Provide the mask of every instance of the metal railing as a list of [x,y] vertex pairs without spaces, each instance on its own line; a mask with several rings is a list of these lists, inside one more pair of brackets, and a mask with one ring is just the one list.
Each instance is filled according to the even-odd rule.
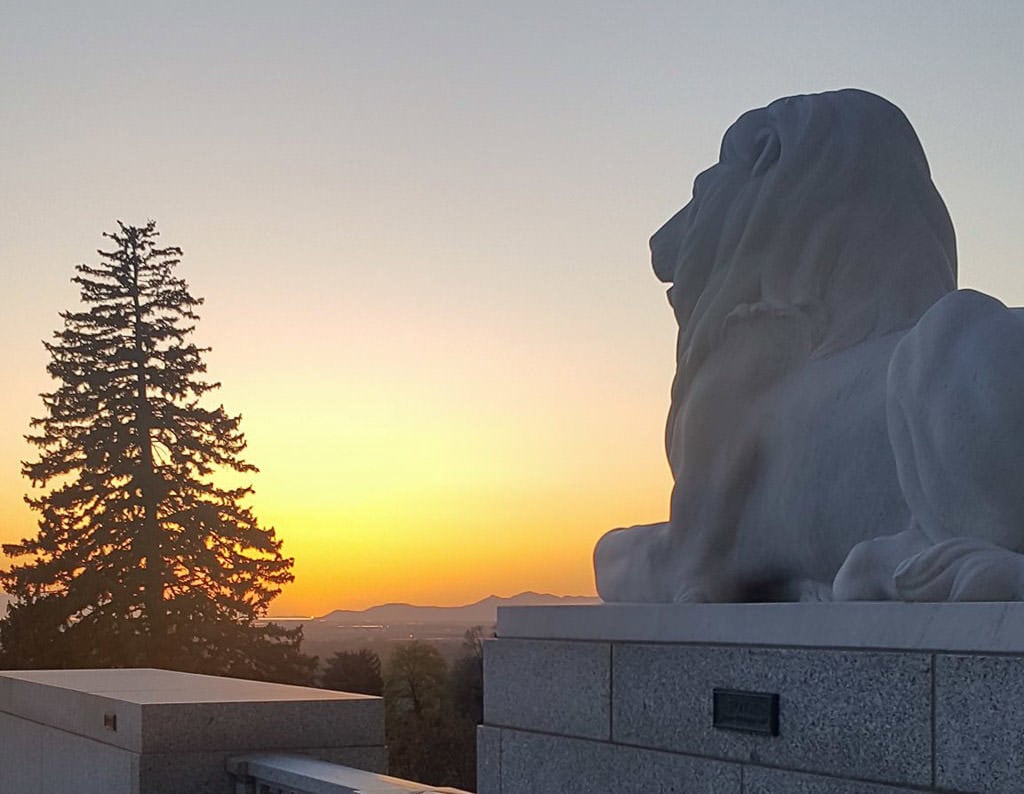
[[470,794],[454,788],[434,787],[300,756],[272,753],[259,753],[228,758],[227,769],[235,782],[235,794]]

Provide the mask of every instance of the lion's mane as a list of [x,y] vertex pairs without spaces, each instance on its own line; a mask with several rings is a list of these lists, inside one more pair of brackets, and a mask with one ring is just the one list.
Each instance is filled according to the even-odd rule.
[[655,271],[662,281],[675,283],[673,301],[680,324],[678,376],[687,381],[719,339],[726,317],[742,304],[803,313],[812,328],[808,354],[826,356],[871,337],[910,327],[935,301],[956,287],[956,239],[946,207],[934,186],[921,144],[906,117],[896,106],[876,95],[853,89],[835,92],[789,97],[744,114],[724,134],[719,163],[696,179],[693,200],[651,240]]

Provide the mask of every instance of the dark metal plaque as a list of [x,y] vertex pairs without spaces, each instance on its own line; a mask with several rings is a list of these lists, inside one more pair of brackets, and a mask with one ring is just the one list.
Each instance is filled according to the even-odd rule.
[[715,688],[713,692],[713,727],[721,729],[756,733],[773,736],[779,736],[779,694],[722,689]]

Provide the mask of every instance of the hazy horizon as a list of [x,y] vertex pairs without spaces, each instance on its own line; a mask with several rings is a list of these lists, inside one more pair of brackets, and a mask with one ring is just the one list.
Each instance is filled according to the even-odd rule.
[[958,233],[961,283],[1024,305],[1024,229],[1016,217],[1024,202],[1020,54],[1024,5],[869,1],[853,6],[787,1],[764,7],[728,1],[711,3],[296,3],[99,3],[59,7],[7,4],[0,11],[0,89],[6,113],[1,129],[6,227],[0,247],[9,299],[0,323],[5,397],[0,415],[0,541],[8,543],[35,532],[18,461],[34,455],[22,440],[50,385],[42,343],[77,302],[73,265],[90,261],[115,222],[157,221],[162,243],[185,249],[178,273],[205,302],[194,340],[206,347],[210,378],[224,384],[211,400],[244,417],[257,517],[276,528],[297,575],[270,612],[313,615],[393,601],[445,605],[469,603],[491,593],[593,594],[591,548],[607,528],[666,519],[671,484],[662,438],[674,363],[675,323],[647,257],[647,236],[689,199],[692,178],[716,159],[722,132],[743,112],[781,96],[853,86],[879,93],[901,106],[918,132]]

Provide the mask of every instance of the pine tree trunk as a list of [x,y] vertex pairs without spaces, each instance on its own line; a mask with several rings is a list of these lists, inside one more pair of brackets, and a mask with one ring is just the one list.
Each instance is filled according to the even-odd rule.
[[160,499],[152,449],[150,405],[148,398],[145,366],[146,356],[142,330],[142,313],[139,295],[139,269],[137,258],[132,261],[135,364],[137,373],[136,428],[139,446],[139,465],[137,480],[143,511],[143,522],[139,548],[145,560],[143,583],[143,601],[146,623],[149,629],[149,640],[146,645],[147,664],[155,664],[160,657],[162,644],[166,634],[165,608],[163,601],[164,574],[163,553],[157,511]]

